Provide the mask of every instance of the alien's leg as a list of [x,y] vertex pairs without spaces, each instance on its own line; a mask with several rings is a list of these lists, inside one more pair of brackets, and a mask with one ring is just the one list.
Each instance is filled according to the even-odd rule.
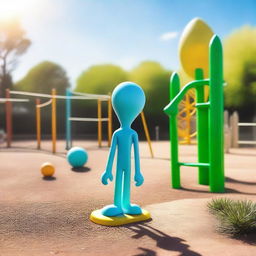
[[137,205],[135,204],[131,204],[130,201],[130,190],[131,176],[131,172],[130,165],[124,172],[124,177],[123,194],[123,203],[122,201],[123,212],[127,214],[141,214],[142,212],[141,208]]
[[121,205],[122,186],[123,180],[123,172],[121,168],[117,168],[116,175],[115,187],[114,198],[114,204],[105,206],[102,210],[102,214],[105,216],[117,216],[123,214],[122,208]]

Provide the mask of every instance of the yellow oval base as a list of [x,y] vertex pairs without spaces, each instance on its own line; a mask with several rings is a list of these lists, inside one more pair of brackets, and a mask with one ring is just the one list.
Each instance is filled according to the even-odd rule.
[[120,216],[110,217],[109,217],[102,215],[101,210],[101,209],[97,210],[96,210],[91,213],[90,218],[91,221],[97,224],[108,226],[119,226],[131,223],[139,222],[143,221],[148,220],[152,217],[151,216],[149,212],[143,209],[142,210],[142,214],[138,215],[133,215],[125,214]]

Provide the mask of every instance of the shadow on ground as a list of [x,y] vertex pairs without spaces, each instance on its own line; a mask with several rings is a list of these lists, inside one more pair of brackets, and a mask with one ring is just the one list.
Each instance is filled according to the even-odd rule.
[[238,180],[228,177],[225,178],[226,182],[239,184],[250,185],[256,185],[256,182],[242,181]]
[[243,235],[237,235],[233,237],[232,238],[236,239],[248,244],[253,245],[255,246],[256,244],[256,233],[249,233],[251,234]]
[[46,176],[42,177],[43,180],[48,181],[52,181],[56,180],[56,177],[52,176]]
[[[156,246],[159,248],[169,251],[173,251],[178,252],[180,256],[200,256],[202,255],[190,249],[189,245],[186,244],[186,240],[177,237],[173,237],[168,235],[163,232],[144,223],[145,224],[138,224],[135,226],[128,226],[127,228],[135,233],[136,234],[131,237],[135,239],[139,239],[145,236],[146,236],[152,239],[156,242]],[[133,256],[157,256],[157,252],[153,250],[146,248],[142,247],[137,248],[143,252],[140,253]]]
[[[213,193],[216,194],[221,194],[219,195],[228,194],[235,194],[252,195],[256,195],[256,193],[252,193],[240,191],[235,189],[229,188],[225,188],[225,192],[221,193],[222,192],[218,193]],[[206,190],[194,189],[182,187],[180,190],[181,190],[189,192],[200,193],[205,193],[203,194],[207,193],[212,194],[212,192]]]
[[72,168],[71,170],[75,172],[81,172],[79,173],[84,172],[89,172],[91,169],[88,167],[81,167],[77,168]]

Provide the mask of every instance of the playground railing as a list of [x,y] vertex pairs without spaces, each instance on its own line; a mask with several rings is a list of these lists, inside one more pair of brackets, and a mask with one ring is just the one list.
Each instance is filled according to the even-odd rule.
[[6,140],[8,149],[10,146],[11,148],[12,134],[12,103],[19,102],[29,102],[29,99],[22,99],[10,98],[10,90],[8,89],[6,89],[6,98],[0,98],[0,103],[4,103],[5,104],[6,120]]
[[238,112],[235,111],[230,117],[229,123],[230,123],[231,141],[231,147],[236,148],[238,148],[240,144],[241,145],[256,145],[256,140],[241,140],[239,139],[240,129],[238,128],[243,127],[256,127],[256,123],[251,122],[239,122],[239,117]]
[[[71,148],[72,146],[72,131],[71,133],[72,127],[71,122],[73,121],[84,122],[97,122],[98,124],[98,146],[101,147],[102,145],[102,122],[107,122],[108,126],[108,145],[109,147],[111,143],[112,133],[112,109],[111,96],[109,95],[96,95],[93,99],[97,99],[97,118],[72,117],[71,115],[72,109],[71,104],[71,100],[77,96],[73,96],[73,94],[79,95],[85,97],[92,97],[88,94],[86,94],[78,92],[71,92],[68,88],[66,91],[66,144],[66,148],[67,150]],[[142,121],[143,126],[145,133],[146,138],[149,146],[150,153],[152,158],[154,157],[153,152],[151,141],[147,125],[145,116],[143,110],[140,114]],[[108,113],[106,118],[102,118],[102,104],[103,100],[108,102],[107,113]]]
[[[102,140],[102,122],[107,121],[108,125],[108,146],[110,146],[112,133],[112,112],[111,95],[92,94],[76,92],[72,92],[67,89],[66,95],[56,95],[56,90],[52,88],[52,94],[47,94],[12,90],[6,89],[6,98],[0,98],[0,103],[5,103],[6,109],[6,129],[7,147],[11,147],[12,135],[12,102],[26,102],[30,100],[26,99],[22,99],[10,98],[10,94],[22,96],[37,97],[36,102],[36,126],[37,144],[37,148],[40,149],[41,147],[41,109],[51,104],[51,113],[52,123],[51,127],[52,143],[52,152],[55,153],[56,151],[57,130],[56,128],[57,124],[56,119],[56,103],[57,99],[66,100],[66,139],[67,137],[66,149],[69,149],[71,146],[71,121],[89,121],[98,122],[98,140],[99,146],[101,146]],[[97,100],[98,108],[97,114],[97,118],[71,117],[71,100]],[[149,133],[144,112],[142,111],[140,115],[141,117],[145,133],[148,143],[150,151],[152,157],[154,157]],[[102,118],[102,111],[101,107],[103,100],[108,102],[107,112],[108,118]],[[45,98],[50,100],[43,103],[41,103],[39,98]]]
[[[70,89],[66,89],[66,97],[65,95],[66,101],[66,148],[67,150],[71,148],[72,146],[72,139],[71,126],[72,128],[71,122],[97,122],[98,124],[98,146],[101,147],[102,145],[102,122],[107,122],[108,124],[108,146],[110,146],[112,134],[112,110],[111,97],[108,95],[92,95],[84,93],[75,92],[71,92],[71,90]],[[92,99],[97,100],[97,118],[76,117],[72,117],[71,114],[72,105],[72,101],[71,100],[75,97],[88,97],[88,99]],[[102,101],[107,101],[108,106],[107,109],[108,113],[108,117],[106,118],[102,118]],[[74,94],[80,96],[73,96]]]
[[57,121],[56,123],[56,90],[52,88],[52,92],[51,99],[41,104],[40,101],[41,100],[37,98],[36,101],[36,123],[37,143],[37,149],[41,149],[41,109],[50,105],[51,105],[51,119],[52,128],[51,126],[52,142],[52,153],[56,153],[56,142],[57,138],[56,125]]

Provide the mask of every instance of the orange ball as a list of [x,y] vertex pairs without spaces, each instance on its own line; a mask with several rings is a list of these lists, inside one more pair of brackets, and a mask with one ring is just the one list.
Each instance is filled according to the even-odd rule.
[[44,177],[51,177],[53,176],[55,172],[55,168],[51,163],[47,162],[45,163],[41,166],[41,172]]

